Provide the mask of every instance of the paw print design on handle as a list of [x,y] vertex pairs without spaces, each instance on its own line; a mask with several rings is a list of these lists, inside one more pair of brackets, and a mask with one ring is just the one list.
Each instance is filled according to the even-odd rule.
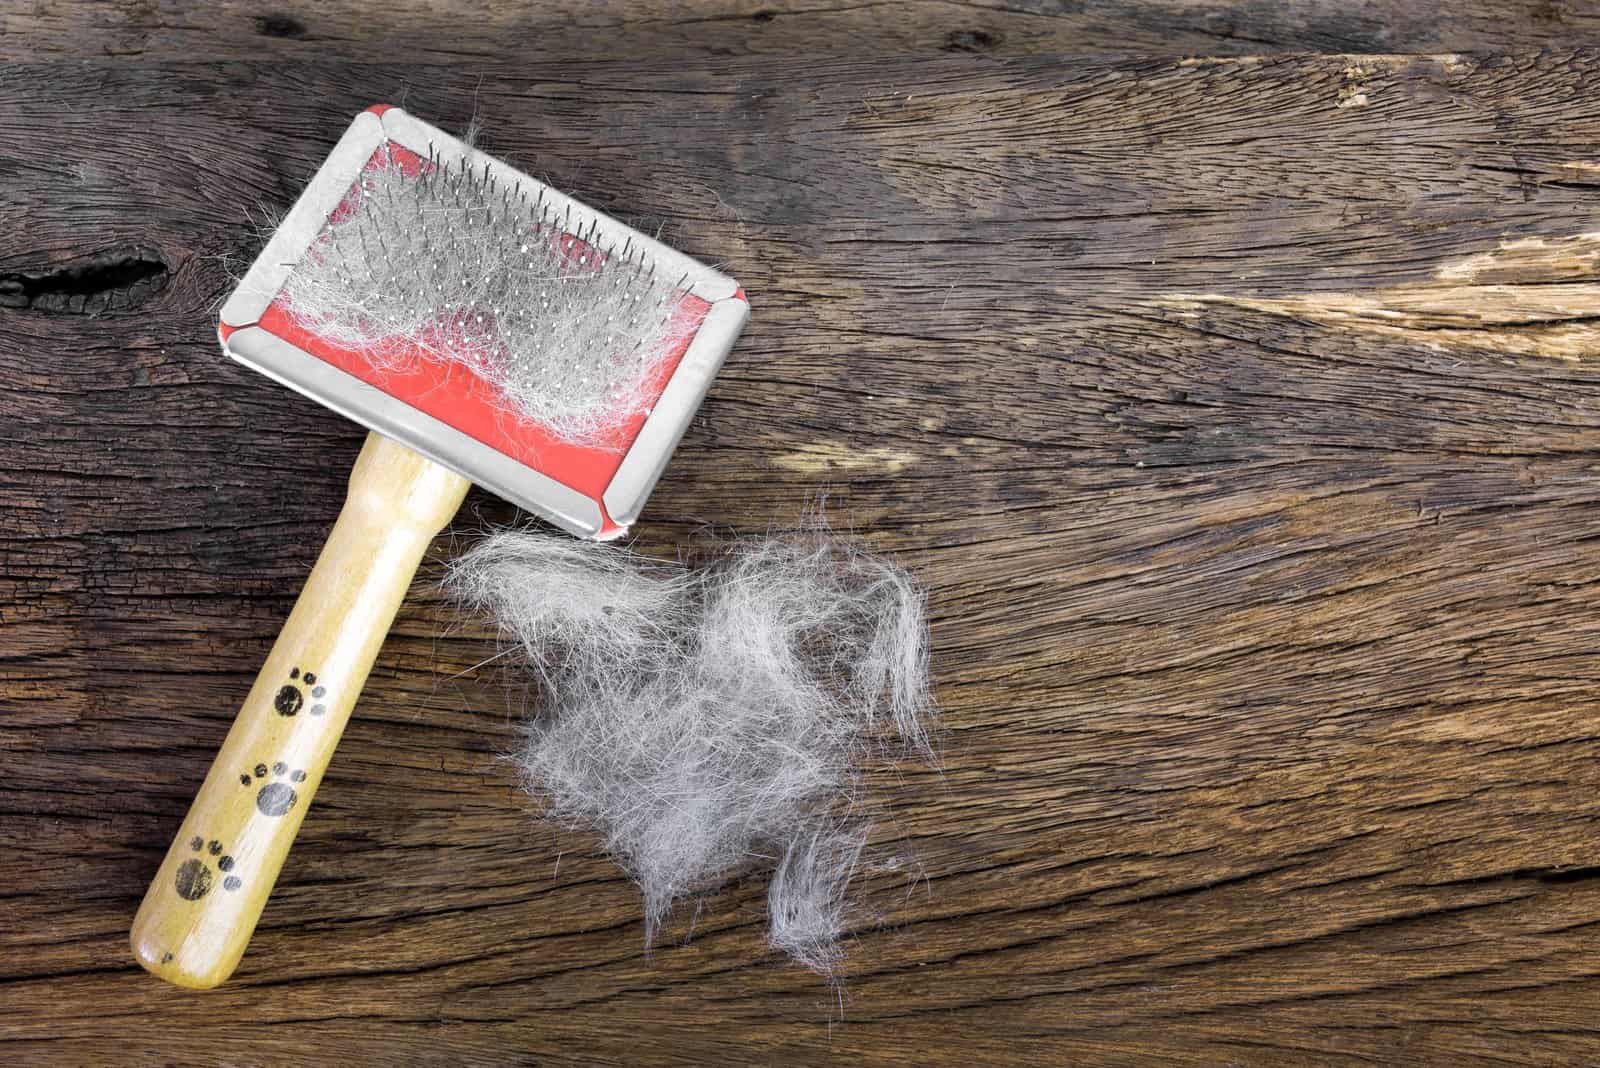
[[309,710],[310,715],[320,717],[326,713],[326,706],[321,700],[328,695],[326,687],[317,684],[317,676],[309,670],[302,675],[297,665],[290,670],[290,681],[280,687],[274,697],[273,705],[278,714],[285,716],[295,716],[304,706],[308,688],[313,702]]
[[[260,787],[255,799],[257,809],[264,815],[271,817],[281,817],[293,808],[298,800],[298,794],[290,783],[303,783],[306,779],[306,772],[299,769],[291,771],[286,763],[278,760],[270,769],[273,780]],[[252,787],[260,780],[268,777],[269,769],[265,763],[257,763],[251,773],[241,773],[240,778],[241,786]],[[282,781],[287,774],[289,782]]]
[[[238,876],[229,874],[235,867],[234,857],[224,854],[224,846],[215,838],[208,842],[201,836],[193,836],[189,841],[189,850],[200,855],[186,860],[178,867],[174,881],[177,894],[188,901],[198,900],[211,891],[216,877],[211,868],[211,863],[215,864],[217,871],[223,874],[222,886],[225,891],[237,891],[243,883]],[[205,858],[205,853],[216,860],[208,862]]]

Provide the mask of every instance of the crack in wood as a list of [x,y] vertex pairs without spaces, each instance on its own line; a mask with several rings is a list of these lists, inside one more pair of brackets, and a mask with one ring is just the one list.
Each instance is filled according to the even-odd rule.
[[157,251],[141,247],[105,252],[58,267],[0,273],[0,307],[65,314],[96,315],[106,312],[132,310],[165,288],[171,276],[171,268]]
[[263,36],[287,39],[299,39],[307,34],[307,27],[293,16],[281,13],[256,16],[255,23],[256,34]]

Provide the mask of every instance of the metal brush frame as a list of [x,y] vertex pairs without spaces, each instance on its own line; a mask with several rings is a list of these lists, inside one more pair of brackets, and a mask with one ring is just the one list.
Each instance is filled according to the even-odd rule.
[[448,163],[468,160],[500,181],[542,195],[552,211],[571,212],[574,233],[592,226],[597,237],[620,248],[626,240],[655,261],[663,275],[686,277],[683,288],[712,305],[603,495],[606,512],[617,526],[625,529],[635,521],[749,314],[732,279],[551,188],[395,107],[381,111],[369,110],[356,117],[221,310],[222,346],[227,355],[364,425],[402,443],[510,501],[584,538],[600,537],[603,517],[595,501],[255,325],[380,146],[390,140],[425,158]]

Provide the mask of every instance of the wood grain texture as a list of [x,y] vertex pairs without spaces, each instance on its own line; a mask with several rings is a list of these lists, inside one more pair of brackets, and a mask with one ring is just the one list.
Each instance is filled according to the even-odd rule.
[[227,0],[202,4],[173,0],[30,0],[0,10],[0,58],[21,59],[117,56],[189,60],[204,56],[255,61],[328,59],[473,65],[519,57],[554,62],[612,62],[629,59],[692,61],[747,55],[939,53],[1020,54],[1248,55],[1281,52],[1387,53],[1496,51],[1600,45],[1600,11],[1582,0],[1110,0],[837,0],[798,4],[789,0],[542,0],[382,0]]
[[[0,746],[0,1031],[10,1063],[959,1064],[1583,1063],[1596,1059],[1600,960],[1600,598],[1600,351],[1586,342],[1597,304],[1600,52],[1486,56],[1083,61],[1020,57],[726,59],[696,64],[520,64],[477,72],[311,62],[14,64],[0,69],[0,354],[6,419],[0,427]],[[229,277],[258,247],[249,227],[287,204],[358,107],[401,96],[413,112],[458,127],[477,109],[491,150],[730,269],[750,290],[754,318],[640,523],[641,550],[672,555],[717,532],[792,522],[821,497],[835,522],[915,569],[930,588],[946,769],[884,768],[872,783],[891,811],[874,844],[902,870],[869,870],[841,994],[763,950],[763,879],[739,879],[652,954],[643,950],[637,895],[582,832],[541,825],[497,755],[512,745],[524,697],[486,666],[494,636],[443,606],[431,583],[456,544],[512,511],[477,494],[423,566],[236,979],[203,998],[151,980],[125,954],[133,910],[334,516],[362,431],[219,357],[210,324]]]

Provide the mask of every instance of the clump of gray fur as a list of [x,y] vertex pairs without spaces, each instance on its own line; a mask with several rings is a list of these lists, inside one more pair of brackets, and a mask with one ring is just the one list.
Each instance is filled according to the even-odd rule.
[[763,858],[774,866],[769,891],[770,942],[826,975],[840,958],[839,939],[850,923],[846,891],[868,837],[859,806],[860,766],[868,759],[913,752],[932,758],[927,731],[932,716],[923,596],[905,572],[819,535],[737,541],[721,559],[702,569],[657,562],[614,548],[509,530],[493,535],[456,560],[448,584],[465,605],[488,613],[519,646],[547,697],[517,758],[530,789],[548,799],[554,816],[595,829],[644,891],[647,938],[652,939],[675,902]]

